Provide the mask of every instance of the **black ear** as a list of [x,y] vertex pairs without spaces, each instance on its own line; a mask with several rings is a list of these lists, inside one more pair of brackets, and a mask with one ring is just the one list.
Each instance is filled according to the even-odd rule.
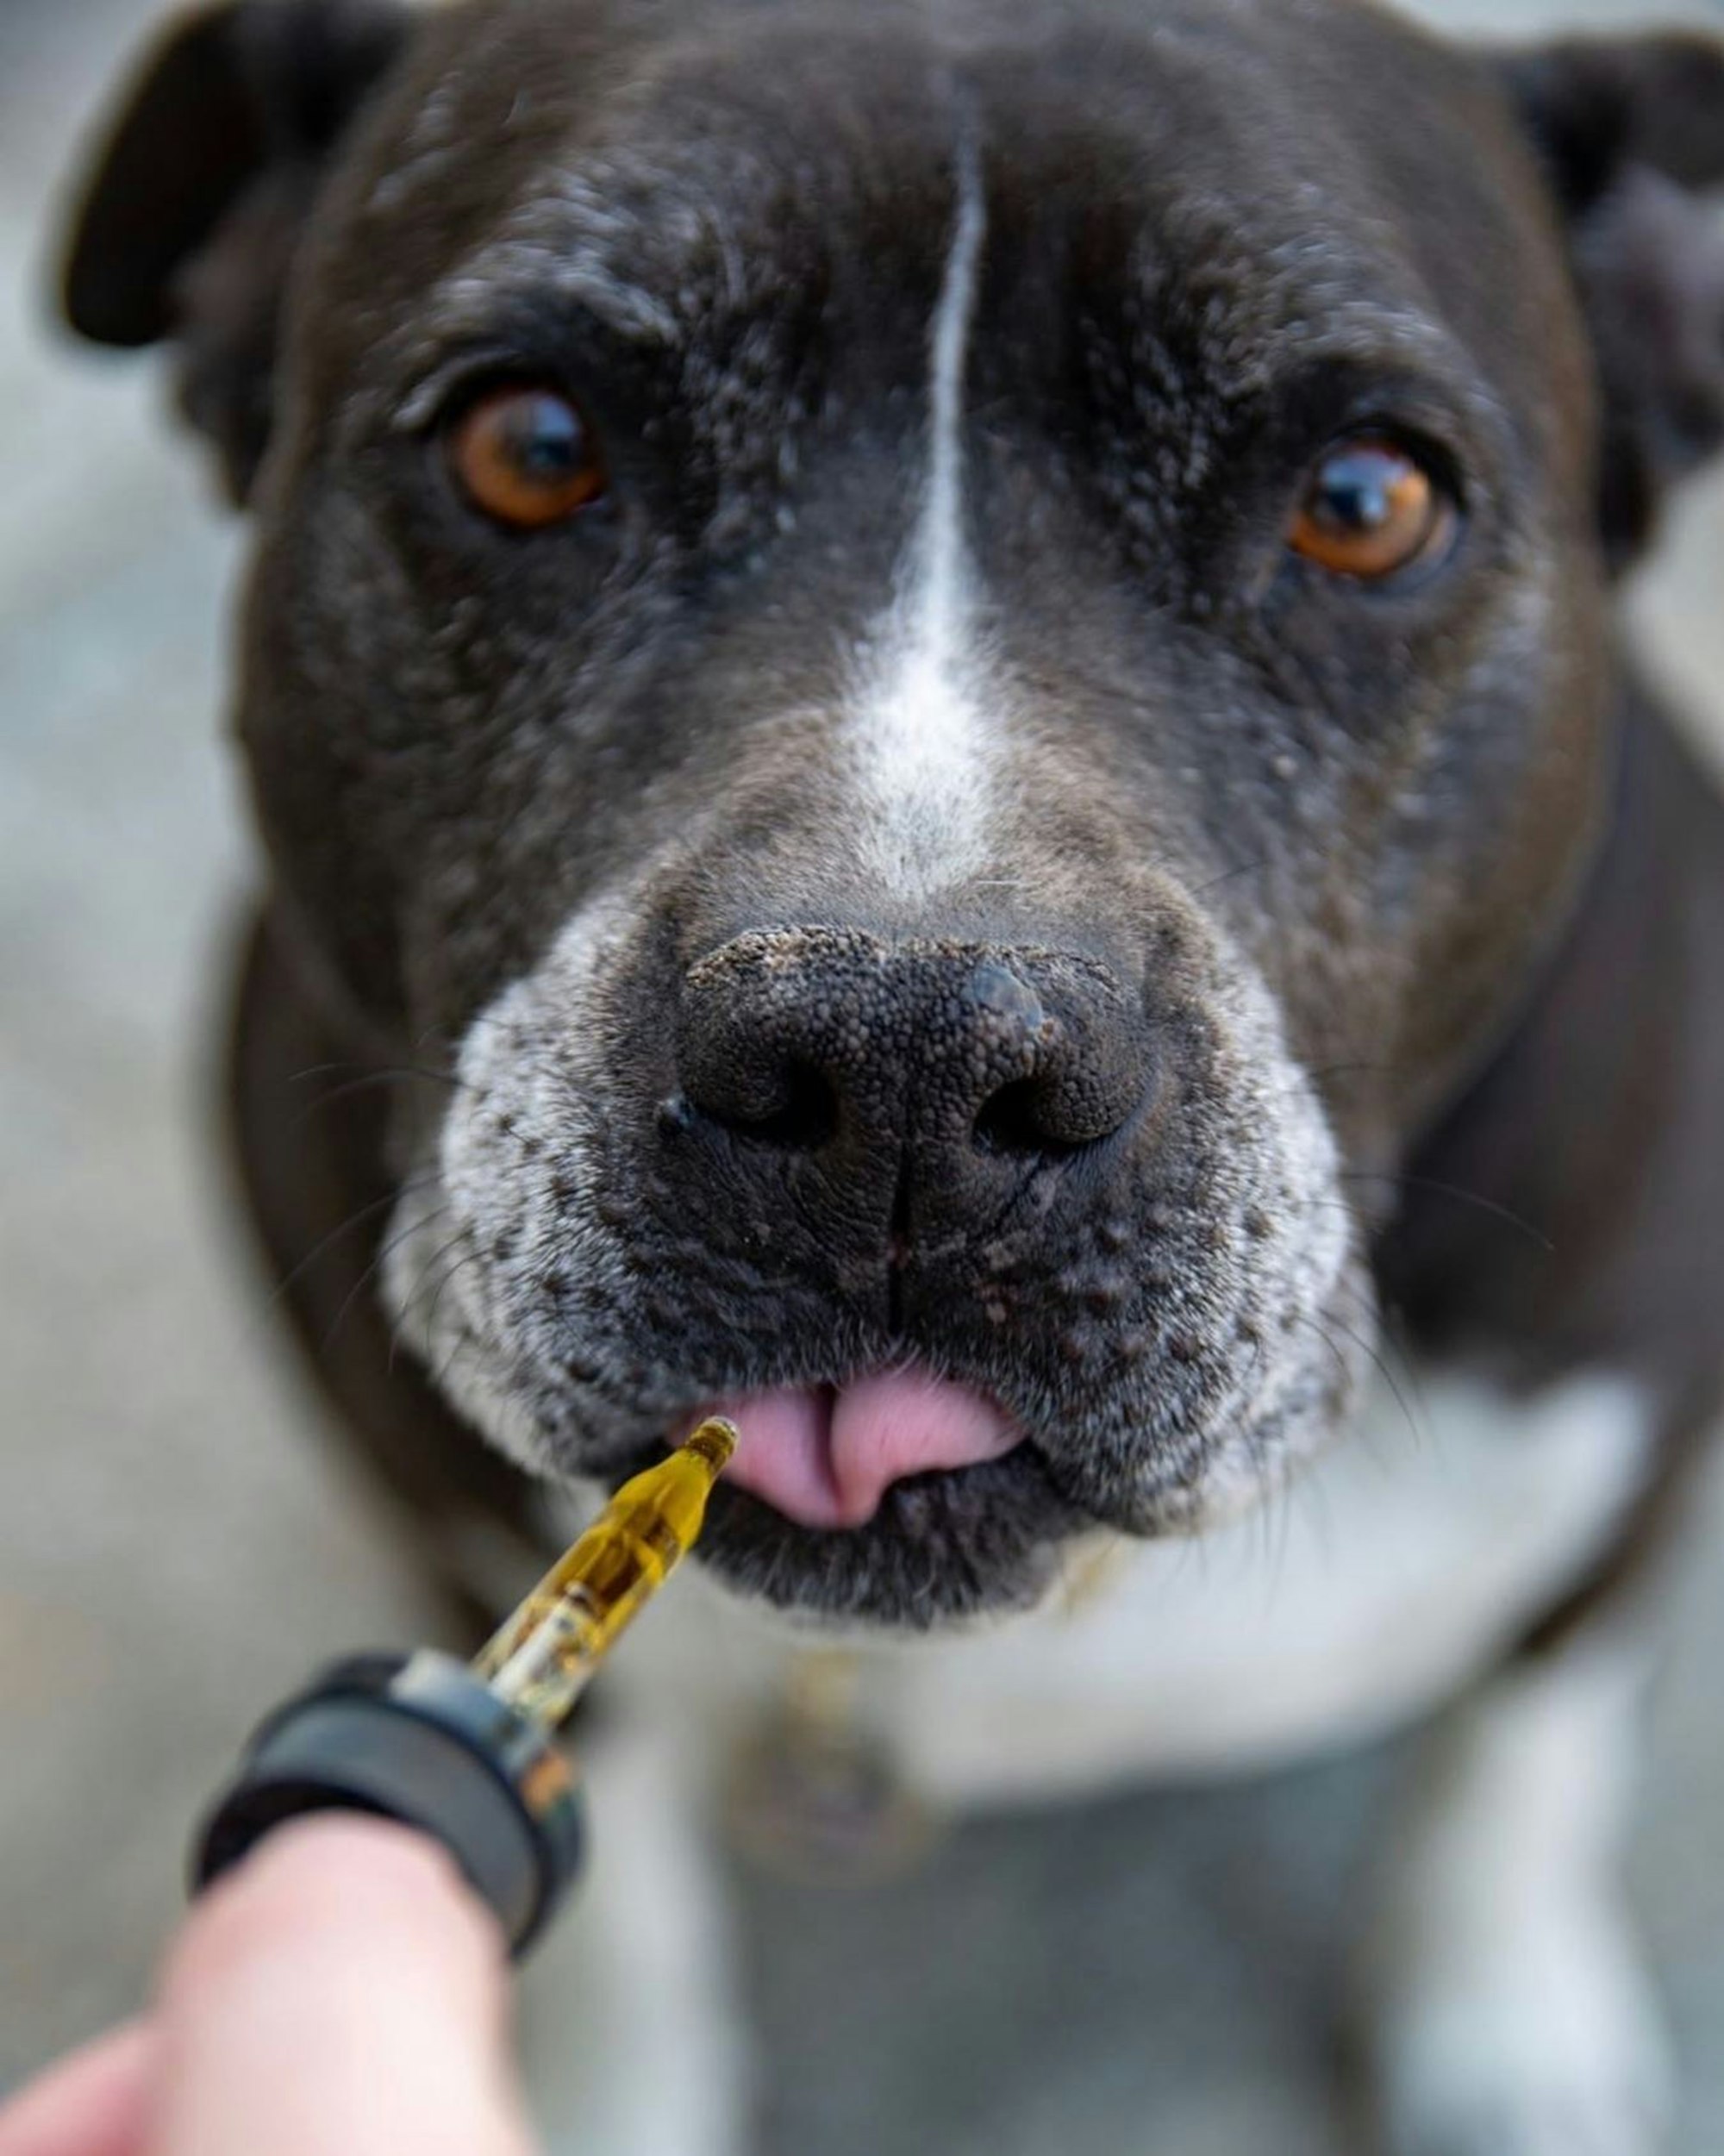
[[1608,552],[1617,566],[1630,561],[1651,539],[1669,486],[1724,445],[1724,216],[1704,195],[1724,182],[1724,44],[1701,36],[1674,34],[1617,40],[1576,41],[1509,54],[1502,60],[1508,87],[1545,164],[1568,222],[1571,259],[1596,347],[1605,408],[1600,509]]
[[181,409],[216,443],[234,498],[244,499],[267,441],[279,305],[294,250],[331,152],[408,39],[409,15],[390,0],[232,0],[173,26],[123,93],[73,212],[61,295],[66,317],[78,334],[101,344],[129,348],[175,341]]

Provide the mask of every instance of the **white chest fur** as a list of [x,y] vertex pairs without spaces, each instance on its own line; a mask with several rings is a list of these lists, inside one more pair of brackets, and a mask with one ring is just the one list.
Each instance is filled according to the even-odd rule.
[[[934,1799],[964,1806],[1072,1793],[1125,1783],[1261,1765],[1378,1731],[1417,1713],[1461,1684],[1576,1574],[1608,1534],[1643,1474],[1651,1429],[1645,1403],[1631,1385],[1602,1378],[1573,1381],[1531,1402],[1514,1403],[1471,1380],[1433,1383],[1415,1409],[1418,1430],[1386,1396],[1270,1510],[1191,1545],[1127,1545],[1073,1559],[1069,1588],[1033,1615],[934,1640],[868,1640],[859,1648],[865,1709],[915,1785]],[[649,1710],[690,1723],[728,1724],[778,1693],[799,1639],[780,1620],[686,1585],[646,1619],[628,1668],[634,1684],[658,1695]]]

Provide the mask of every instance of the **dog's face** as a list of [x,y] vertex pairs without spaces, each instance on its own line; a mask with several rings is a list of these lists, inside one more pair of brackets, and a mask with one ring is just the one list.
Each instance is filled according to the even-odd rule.
[[[1569,66],[1472,61],[1350,4],[880,8],[480,0],[417,22],[303,1],[202,24],[203,79],[224,69],[253,112],[291,75],[298,155],[234,152],[159,247],[151,290],[114,267],[98,185],[72,275],[73,316],[115,342],[161,334],[175,274],[191,410],[216,434],[259,515],[240,716],[278,877],[342,998],[396,1053],[447,1053],[453,1085],[403,1101],[387,1282],[398,1327],[480,1429],[547,1473],[616,1477],[715,1405],[737,1412],[746,1446],[709,1551],[722,1572],[785,1603],[910,1622],[1033,1599],[1066,1538],[1093,1527],[1189,1532],[1271,1487],[1338,1428],[1373,1328],[1365,1247],[1401,1147],[1486,1044],[1559,916],[1594,824],[1608,749],[1604,564],[1678,453],[1631,405],[1646,368],[1603,366],[1603,416],[1556,194],[1571,179],[1582,289],[1600,305],[1664,255],[1635,236],[1688,205],[1624,122],[1604,164]],[[109,165],[138,159],[159,74]],[[291,255],[295,282],[278,357],[274,291]],[[1665,96],[1701,94],[1661,47]],[[1596,452],[1612,428],[1605,528]]]

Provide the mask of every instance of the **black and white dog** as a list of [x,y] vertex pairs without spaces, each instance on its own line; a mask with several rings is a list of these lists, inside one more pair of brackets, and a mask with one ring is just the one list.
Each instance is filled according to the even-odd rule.
[[[1724,49],[1677,37],[1487,54],[1450,49],[1352,0],[487,0],[425,12],[346,0],[238,0],[174,31],[128,93],[78,212],[66,304],[89,338],[175,347],[184,404],[256,519],[238,712],[272,875],[239,999],[234,1097],[250,1195],[328,1381],[434,1549],[465,1578],[549,1484],[619,1478],[714,1406],[736,1413],[746,1442],[705,1553],[718,1590],[678,1598],[621,1672],[597,1911],[637,1896],[630,1847],[701,1810],[721,1746],[821,1617],[855,1640],[867,1717],[921,1790],[957,1805],[1278,1757],[1448,1706],[1366,1946],[1386,2140],[1423,2156],[1639,2156],[1662,2140],[1667,2079],[1615,1878],[1640,1672],[1631,1592],[1724,1389],[1724,810],[1621,659],[1610,597],[1675,480],[1724,439],[1724,245],[1702,197],[1724,174]],[[586,2145],[709,2156],[746,2139],[737,2058],[711,2005],[722,1945],[690,1840],[684,1896],[603,2003],[619,2109],[589,2086]],[[639,2073],[630,2028],[710,2031],[690,2078]],[[1407,1356],[1404,1419],[1365,1379]],[[323,1114],[306,1115],[304,1072],[331,1064]]]

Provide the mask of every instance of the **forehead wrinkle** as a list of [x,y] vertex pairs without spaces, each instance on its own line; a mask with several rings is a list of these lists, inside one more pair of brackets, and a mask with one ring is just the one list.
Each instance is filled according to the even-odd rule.
[[433,409],[462,350],[508,334],[510,325],[560,302],[578,307],[610,328],[623,342],[663,349],[678,342],[680,326],[674,310],[647,288],[612,273],[602,254],[492,239],[477,247],[458,267],[441,279],[378,349],[384,372],[414,378],[414,386],[396,414],[396,423],[409,429],[422,422]]
[[[593,159],[532,178],[528,193],[438,285],[428,303],[428,317],[443,330],[461,333],[494,315],[501,294],[574,302],[604,319],[628,338],[665,346],[674,341],[690,309],[690,278],[715,235],[709,220],[695,214],[682,189],[665,184],[669,175],[647,175],[636,163],[626,173],[610,159]],[[659,276],[650,283],[641,272],[643,264],[656,266]]]
[[1259,360],[1237,384],[1240,394],[1271,393],[1290,377],[1306,377],[1325,367],[1346,367],[1393,377],[1399,390],[1451,407],[1474,426],[1499,429],[1507,416],[1465,347],[1446,327],[1414,309],[1396,313],[1369,302],[1342,302],[1315,318],[1291,322],[1267,342]]
[[479,247],[459,269],[438,283],[415,328],[422,340],[433,343],[454,342],[495,329],[514,304],[542,307],[547,302],[566,302],[589,311],[629,341],[668,347],[678,341],[682,325],[676,308],[640,282],[615,272],[605,250],[592,247],[565,249],[543,242],[494,240]]
[[1159,353],[1162,364],[1143,370],[1140,387],[1165,386],[1173,353],[1162,348],[1165,324],[1196,339],[1186,357],[1199,373],[1182,385],[1223,406],[1272,397],[1290,378],[1330,364],[1396,375],[1416,393],[1422,386],[1479,430],[1501,435],[1509,421],[1476,354],[1447,320],[1441,304],[1405,259],[1376,251],[1364,232],[1302,233],[1261,243],[1193,244],[1158,215],[1140,228],[1127,262],[1125,345]]
[[[590,310],[628,340],[669,347],[696,322],[746,309],[751,299],[746,253],[737,230],[738,209],[758,194],[765,174],[755,146],[706,142],[694,156],[684,144],[665,149],[589,143],[530,172],[493,227],[441,280],[424,303],[422,321],[445,338],[484,331],[507,297],[571,302]],[[712,161],[721,154],[728,170],[715,173]]]

